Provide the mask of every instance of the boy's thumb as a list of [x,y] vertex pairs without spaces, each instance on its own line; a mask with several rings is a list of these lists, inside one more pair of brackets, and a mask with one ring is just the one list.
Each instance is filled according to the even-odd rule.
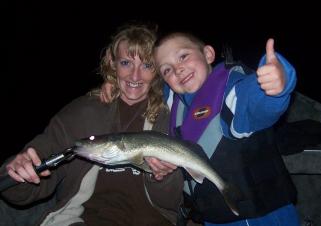
[[275,62],[276,58],[274,47],[274,39],[270,38],[270,40],[269,38],[266,44],[266,63],[271,63]]

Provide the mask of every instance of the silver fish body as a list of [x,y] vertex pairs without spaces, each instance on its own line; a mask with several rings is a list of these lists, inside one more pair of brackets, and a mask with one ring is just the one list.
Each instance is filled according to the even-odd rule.
[[108,165],[131,164],[139,168],[148,172],[151,171],[148,166],[144,161],[144,157],[154,157],[173,164],[177,166],[182,167],[191,175],[196,182],[202,183],[205,177],[214,184],[222,194],[227,204],[235,215],[239,215],[238,211],[231,197],[235,197],[235,193],[239,193],[239,191],[226,184],[223,180],[210,165],[208,159],[202,158],[198,153],[203,151],[199,145],[191,142],[185,141],[171,137],[165,134],[153,131],[142,131],[144,132],[130,133],[117,133],[99,136],[94,136],[77,141],[75,150],[76,154],[90,160],[103,164]]

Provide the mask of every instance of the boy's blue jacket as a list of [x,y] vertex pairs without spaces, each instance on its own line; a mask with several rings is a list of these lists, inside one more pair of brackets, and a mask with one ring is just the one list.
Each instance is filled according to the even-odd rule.
[[[217,65],[201,88],[194,96],[190,105],[186,106],[178,95],[175,96],[171,112],[171,120],[170,131],[171,135],[178,136],[200,144],[210,159],[213,167],[227,182],[239,188],[242,194],[236,201],[241,214],[237,217],[227,207],[222,196],[214,185],[207,180],[201,184],[196,184],[194,188],[194,200],[198,214],[204,220],[209,222],[220,223],[230,222],[246,218],[251,218],[264,215],[278,208],[286,205],[294,201],[296,194],[295,189],[276,146],[273,135],[272,126],[287,109],[290,101],[290,95],[296,85],[296,74],[294,69],[279,53],[277,57],[282,64],[286,73],[286,86],[283,92],[276,96],[267,96],[260,87],[255,73],[245,74],[241,65],[236,65],[228,70],[223,63]],[[261,60],[260,65],[265,64],[265,57]]]

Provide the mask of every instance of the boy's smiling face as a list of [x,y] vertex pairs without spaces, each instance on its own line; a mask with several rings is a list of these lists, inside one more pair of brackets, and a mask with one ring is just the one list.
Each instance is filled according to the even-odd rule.
[[164,42],[158,47],[155,50],[155,60],[161,75],[174,91],[178,93],[193,93],[199,90],[205,81],[211,70],[211,64],[215,58],[215,54],[214,49],[210,46],[205,46],[202,48],[187,38],[182,36],[177,36],[169,39]]

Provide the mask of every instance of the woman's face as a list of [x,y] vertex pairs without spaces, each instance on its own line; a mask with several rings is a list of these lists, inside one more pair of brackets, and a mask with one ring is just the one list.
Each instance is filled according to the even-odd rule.
[[154,68],[152,64],[146,62],[142,62],[137,54],[134,58],[128,55],[128,43],[125,41],[119,43],[117,57],[115,60],[114,65],[116,72],[120,89],[120,98],[129,105],[132,105],[141,101],[147,98],[148,92],[151,87],[151,83],[154,78],[156,74]]

